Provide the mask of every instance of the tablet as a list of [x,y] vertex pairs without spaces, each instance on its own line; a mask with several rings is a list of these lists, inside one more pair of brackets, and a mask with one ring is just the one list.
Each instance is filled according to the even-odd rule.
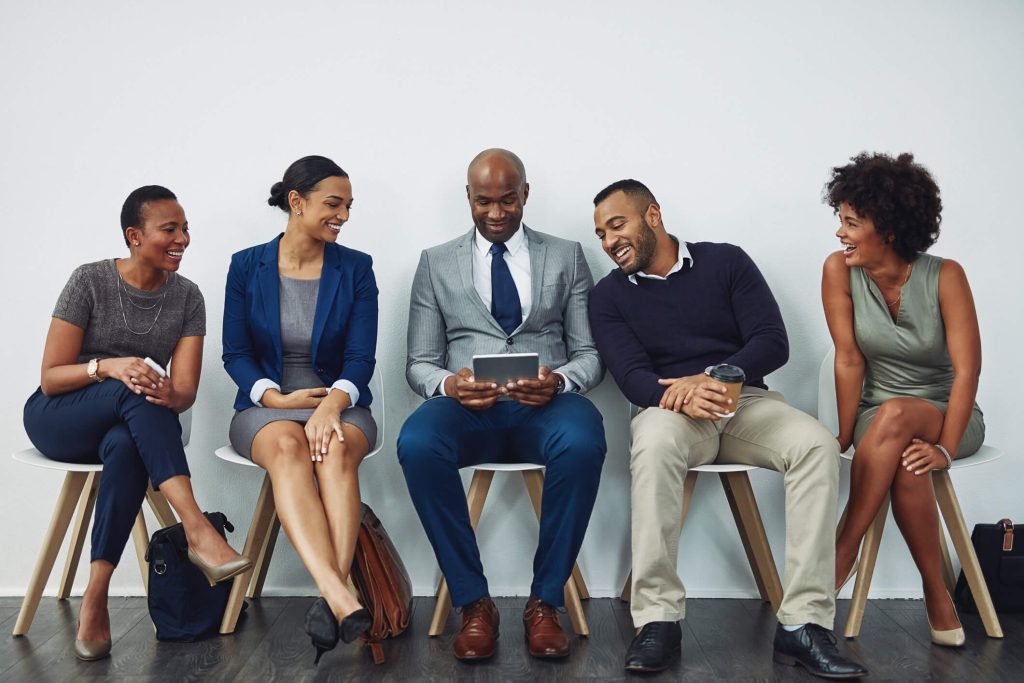
[[473,373],[476,381],[492,381],[501,385],[521,379],[536,379],[539,371],[539,357],[537,353],[516,353],[514,354],[497,354],[477,355],[473,356]]

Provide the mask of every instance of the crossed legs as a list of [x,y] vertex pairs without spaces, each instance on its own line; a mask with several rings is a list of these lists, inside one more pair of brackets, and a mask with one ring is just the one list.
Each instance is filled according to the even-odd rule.
[[942,574],[942,560],[939,538],[940,529],[935,497],[930,474],[916,476],[901,465],[901,455],[914,437],[934,443],[940,434],[944,417],[940,410],[925,401],[911,398],[897,398],[882,403],[857,447],[851,470],[850,494],[846,521],[836,541],[836,577],[846,577],[854,564],[863,537],[876,515],[887,492],[891,494],[893,515],[902,533],[921,576],[929,619],[937,630],[954,629],[960,625],[954,609],[947,596],[947,590]]
[[323,462],[313,463],[310,458],[308,442],[302,426],[296,422],[282,420],[270,423],[258,432],[252,443],[252,460],[267,470],[273,484],[274,500],[282,526],[320,591],[339,621],[361,607],[347,587],[360,520],[359,465],[370,449],[366,438],[359,429],[343,422],[344,444],[333,438]]

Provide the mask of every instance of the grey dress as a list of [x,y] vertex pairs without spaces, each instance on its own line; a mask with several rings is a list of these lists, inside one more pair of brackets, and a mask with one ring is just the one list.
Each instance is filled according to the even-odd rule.
[[[281,393],[289,393],[295,390],[326,386],[312,367],[311,343],[313,323],[320,282],[319,278],[310,280],[296,279],[280,276],[280,310],[283,369]],[[314,409],[277,409],[258,406],[234,413],[229,430],[229,439],[232,446],[238,453],[250,459],[253,439],[262,428],[274,421],[288,420],[304,424],[313,413]],[[355,426],[364,434],[372,450],[377,440],[377,426],[369,409],[359,406],[351,406],[340,414],[341,422]]]
[[[859,443],[882,403],[890,398],[909,397],[925,400],[945,414],[954,376],[946,342],[945,330],[938,299],[939,277],[942,258],[921,253],[914,262],[910,277],[902,289],[899,312],[894,323],[881,292],[863,269],[858,267],[850,269],[851,298],[853,302],[855,338],[866,362],[863,391],[854,432],[854,444]],[[955,457],[967,456],[978,450],[984,441],[985,428],[982,411],[975,405]]]

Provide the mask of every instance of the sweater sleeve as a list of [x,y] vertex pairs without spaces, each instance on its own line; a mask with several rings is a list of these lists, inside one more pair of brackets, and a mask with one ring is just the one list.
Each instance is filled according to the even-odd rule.
[[788,338],[778,305],[766,281],[755,264],[743,250],[736,246],[736,257],[730,270],[730,300],[743,342],[742,348],[722,362],[740,366],[749,378],[761,378],[783,366],[788,359]]
[[599,352],[621,391],[632,404],[645,408],[658,405],[665,390],[658,382],[659,376],[655,371],[650,357],[629,325],[621,314],[612,296],[610,283],[604,282],[591,290],[589,301],[589,313],[591,329]]

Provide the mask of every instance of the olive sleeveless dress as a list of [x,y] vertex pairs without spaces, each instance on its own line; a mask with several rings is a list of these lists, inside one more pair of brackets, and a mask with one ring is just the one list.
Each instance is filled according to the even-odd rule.
[[[946,343],[945,330],[938,299],[939,277],[942,258],[921,253],[914,262],[910,277],[903,287],[897,321],[893,321],[881,292],[863,269],[856,267],[849,269],[856,341],[866,361],[864,385],[854,432],[854,445],[859,443],[882,403],[891,398],[908,397],[921,399],[935,406],[945,415],[954,375]],[[961,457],[975,453],[984,441],[985,428],[982,411],[975,405],[963,437],[954,457]]]

